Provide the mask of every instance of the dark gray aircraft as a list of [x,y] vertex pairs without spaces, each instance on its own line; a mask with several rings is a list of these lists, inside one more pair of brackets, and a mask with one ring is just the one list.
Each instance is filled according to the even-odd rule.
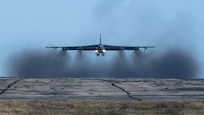
[[82,46],[48,46],[45,48],[49,48],[58,49],[58,48],[62,49],[62,51],[72,50],[87,51],[93,51],[91,50],[95,51],[96,56],[104,56],[107,50],[114,51],[132,50],[139,51],[140,48],[142,48],[146,50],[149,48],[154,48],[154,46],[120,46],[108,45],[102,44],[101,39],[101,33],[100,35],[100,40],[99,44],[92,45]]

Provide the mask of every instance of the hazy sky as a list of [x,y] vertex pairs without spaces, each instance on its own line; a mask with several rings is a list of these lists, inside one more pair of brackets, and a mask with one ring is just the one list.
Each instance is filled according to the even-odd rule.
[[[203,61],[204,54],[203,50],[204,36],[204,13],[203,15],[204,7],[204,0],[125,0],[50,0],[2,0],[0,3],[0,50],[1,54],[0,61],[0,76],[7,76],[5,68],[6,62],[11,55],[26,49],[48,50],[44,46],[51,45],[85,45],[98,43],[100,31],[102,34],[103,42],[108,44],[123,45],[156,45],[156,54],[164,51],[170,47],[185,49],[189,51],[201,65],[201,70],[204,68],[204,59]],[[199,77],[204,77],[204,73],[201,71]],[[108,52],[108,55],[112,52]],[[94,52],[93,55],[95,57]]]

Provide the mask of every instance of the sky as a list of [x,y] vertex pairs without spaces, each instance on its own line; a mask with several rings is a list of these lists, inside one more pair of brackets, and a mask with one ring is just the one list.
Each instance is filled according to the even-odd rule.
[[[204,74],[202,70],[204,67],[204,59],[203,61],[204,54],[202,44],[204,41],[204,35],[203,31],[204,23],[203,7],[204,1],[202,0],[125,0],[47,0],[35,0],[31,1],[25,0],[10,0],[4,1],[0,1],[0,50],[1,54],[0,61],[0,76],[8,76],[9,74],[6,66],[9,59],[17,53],[31,49],[36,49],[40,51],[47,51],[44,46],[53,45],[80,45],[95,44],[99,42],[99,34],[102,33],[102,42],[107,44],[120,45],[152,45],[156,46],[154,53],[159,54],[170,48],[180,49],[184,49],[190,52],[191,54],[199,64],[200,68],[198,77],[203,78]],[[107,52],[107,56],[102,59],[112,57],[111,52]],[[92,53],[87,53],[91,56],[92,56]],[[93,52],[93,58],[96,58]]]

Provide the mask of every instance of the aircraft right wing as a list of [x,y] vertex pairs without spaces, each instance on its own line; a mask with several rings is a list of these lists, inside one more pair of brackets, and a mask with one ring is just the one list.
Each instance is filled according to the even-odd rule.
[[97,50],[98,46],[99,45],[90,45],[86,46],[47,46],[46,48],[60,49],[64,50],[62,51],[71,50]]

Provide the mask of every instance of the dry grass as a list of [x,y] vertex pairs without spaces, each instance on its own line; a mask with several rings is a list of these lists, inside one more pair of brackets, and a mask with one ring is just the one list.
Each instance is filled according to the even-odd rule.
[[1,115],[13,115],[17,114],[24,115],[56,115],[79,114],[88,115],[92,114],[97,115],[122,115],[126,114],[149,115],[203,115],[204,113],[204,102],[113,102],[91,101],[30,101],[10,100],[0,100],[0,111]]

